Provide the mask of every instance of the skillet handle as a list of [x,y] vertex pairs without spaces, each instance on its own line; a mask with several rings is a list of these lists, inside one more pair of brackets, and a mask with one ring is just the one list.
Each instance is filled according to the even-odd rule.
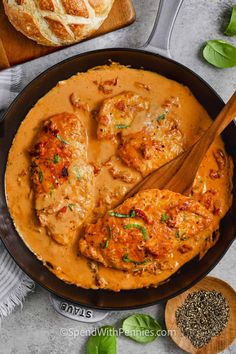
[[[108,312],[103,310],[98,310],[87,308],[77,304],[68,301],[58,297],[55,295],[51,293],[49,293],[49,298],[52,305],[55,311],[61,315],[73,320],[80,322],[93,323],[101,321],[108,315]],[[62,336],[66,336],[71,335],[65,328],[62,328],[63,331],[61,333]]]
[[154,25],[152,32],[148,40],[144,46],[145,49],[151,51],[156,52],[167,57],[171,57],[170,52],[170,41],[171,35],[176,18],[182,4],[184,0],[160,0],[157,16]]

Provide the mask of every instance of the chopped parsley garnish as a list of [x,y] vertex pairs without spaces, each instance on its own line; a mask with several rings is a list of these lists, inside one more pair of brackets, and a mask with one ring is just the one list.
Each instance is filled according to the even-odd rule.
[[156,120],[158,121],[156,122],[159,122],[165,119],[166,118],[166,114],[165,113],[161,114],[159,117],[158,116]]
[[163,223],[164,223],[170,219],[169,215],[165,213],[161,215],[161,220],[159,220]]
[[56,164],[60,162],[60,156],[57,154],[55,154],[53,158],[53,162]]
[[128,214],[116,213],[118,212],[110,211],[107,213],[111,216],[112,216],[120,218],[132,218],[136,216],[136,214],[134,210],[130,210],[130,213]]
[[71,203],[67,205],[69,206],[68,207],[70,211],[73,211],[73,209],[75,205],[76,204]]
[[122,124],[118,124],[114,126],[118,129],[125,129],[129,127],[129,125]]
[[43,181],[43,173],[40,169],[39,174],[39,182],[42,183]]
[[69,142],[65,140],[58,134],[56,135],[58,136],[56,136],[58,140],[65,144],[71,144]]
[[122,258],[123,261],[127,263],[133,263],[137,265],[145,264],[147,263],[147,259],[143,261],[136,261],[129,258],[128,254],[124,254]]
[[73,170],[73,171],[79,181],[80,177],[81,179],[81,173],[76,165],[75,167],[74,165]]
[[100,247],[103,249],[108,248],[110,240],[112,239],[112,230],[113,230],[109,225],[108,227],[108,232],[109,236],[108,239],[103,242],[100,243]]

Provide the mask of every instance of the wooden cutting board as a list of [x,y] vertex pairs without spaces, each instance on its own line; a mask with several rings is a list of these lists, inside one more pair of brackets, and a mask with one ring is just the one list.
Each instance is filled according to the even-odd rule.
[[[0,0],[0,69],[2,69],[34,59],[62,49],[62,47],[48,47],[40,45],[29,39],[13,28],[4,12],[2,0]],[[121,28],[127,26],[135,21],[135,11],[131,0],[115,0],[113,7],[107,19],[95,34],[90,39]]]

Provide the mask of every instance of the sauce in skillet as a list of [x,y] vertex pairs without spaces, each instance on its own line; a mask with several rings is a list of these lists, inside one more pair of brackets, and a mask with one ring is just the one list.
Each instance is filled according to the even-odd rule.
[[[54,241],[40,224],[35,212],[35,204],[30,177],[30,170],[31,158],[29,152],[34,144],[37,133],[42,126],[43,122],[53,115],[65,112],[77,114],[87,130],[88,139],[87,160],[94,167],[95,183],[94,194],[95,204],[85,222],[94,222],[108,210],[112,209],[122,196],[149,171],[153,166],[147,168],[144,163],[140,169],[133,164],[132,155],[129,161],[125,150],[118,157],[117,150],[119,142],[119,136],[114,136],[110,139],[97,139],[97,132],[98,126],[95,116],[104,100],[124,92],[132,92],[141,96],[150,102],[149,112],[140,111],[130,126],[122,134],[129,152],[132,145],[126,144],[126,138],[148,126],[157,118],[169,109],[168,116],[175,121],[182,136],[182,150],[193,143],[209,125],[211,121],[207,113],[195,98],[187,87],[152,72],[137,70],[121,66],[117,64],[95,68],[85,73],[79,73],[68,80],[61,82],[38,102],[28,114],[18,130],[9,154],[6,176],[6,190],[9,208],[17,230],[26,244],[46,266],[60,278],[67,282],[86,288],[105,288],[114,290],[139,288],[147,286],[157,286],[161,281],[165,280],[188,260],[184,254],[176,260],[174,270],[164,270],[157,274],[135,274],[125,271],[108,268],[98,263],[93,262],[78,254],[78,246],[79,236],[83,233],[83,229],[78,230],[72,243],[67,245],[61,245]],[[214,223],[218,224],[231,205],[231,188],[232,166],[231,159],[227,156],[221,138],[217,138],[206,155],[199,169],[191,195],[213,213]],[[203,255],[217,239],[207,241],[204,249],[196,247],[192,256],[199,254]],[[165,163],[163,158],[159,163]]]

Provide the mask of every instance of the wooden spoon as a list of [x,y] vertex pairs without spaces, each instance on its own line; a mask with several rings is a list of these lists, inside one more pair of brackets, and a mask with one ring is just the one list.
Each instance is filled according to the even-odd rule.
[[172,160],[156,170],[143,179],[143,180],[133,187],[123,198],[122,202],[136,193],[141,190],[157,188],[160,189],[168,189],[172,191],[187,195],[190,193],[195,177],[201,162],[207,151],[214,140],[228,125],[236,116],[236,91],[210,126],[196,143],[187,150]]

